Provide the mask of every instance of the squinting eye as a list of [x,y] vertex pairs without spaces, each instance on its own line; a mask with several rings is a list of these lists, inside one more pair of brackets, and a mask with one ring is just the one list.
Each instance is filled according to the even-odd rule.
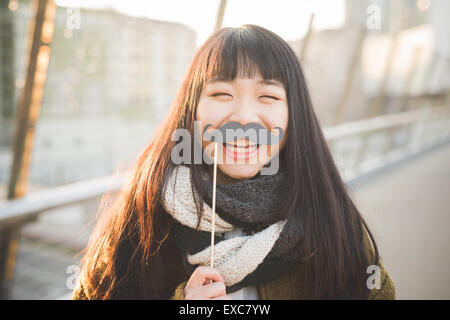
[[212,94],[211,96],[215,97],[218,96],[230,96],[231,98],[231,95],[226,93],[219,92],[219,93]]
[[277,97],[265,95],[260,97],[265,97],[274,99],[275,100],[279,100]]

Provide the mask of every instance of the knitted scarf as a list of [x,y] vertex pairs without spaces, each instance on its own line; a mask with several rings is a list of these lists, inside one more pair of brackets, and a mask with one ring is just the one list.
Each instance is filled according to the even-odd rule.
[[[293,216],[283,220],[279,219],[280,210],[283,200],[286,173],[282,169],[275,175],[258,175],[250,179],[230,184],[216,184],[216,206],[214,252],[214,267],[219,270],[227,287],[227,292],[231,293],[249,285],[258,285],[268,281],[290,270],[301,258],[301,250],[299,245],[301,238],[301,226]],[[191,274],[197,266],[209,266],[211,250],[212,210],[210,206],[212,195],[212,182],[206,174],[202,177],[204,199],[199,226],[197,230],[198,218],[191,182],[191,172],[187,166],[177,166],[167,180],[163,195],[163,208],[175,219],[170,236],[180,251],[188,254],[184,259],[184,266],[187,274]],[[224,234],[240,227],[245,235],[229,239],[224,239]]]

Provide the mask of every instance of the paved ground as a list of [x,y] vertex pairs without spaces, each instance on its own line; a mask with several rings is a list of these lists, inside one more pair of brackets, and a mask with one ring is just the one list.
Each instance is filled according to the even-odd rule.
[[72,291],[67,287],[72,285],[72,280],[75,274],[70,266],[77,265],[79,261],[76,257],[76,251],[65,249],[56,246],[43,243],[36,240],[22,238],[20,245],[16,270],[15,282],[13,288],[11,298],[20,300],[25,299],[37,300],[46,299],[70,299]]
[[80,258],[77,254],[85,247],[92,228],[92,223],[88,223],[81,207],[77,206],[70,206],[63,209],[56,209],[43,215],[37,222],[31,223],[22,228],[22,234],[17,261],[15,282],[12,293],[12,299],[70,299],[72,291],[68,288],[72,285],[75,274],[74,267],[78,265]]
[[386,266],[390,272],[396,286],[398,299],[450,299],[450,235],[449,231],[450,223],[450,144],[420,155],[408,161],[395,166],[383,173],[355,187],[354,198],[359,207],[375,234]]

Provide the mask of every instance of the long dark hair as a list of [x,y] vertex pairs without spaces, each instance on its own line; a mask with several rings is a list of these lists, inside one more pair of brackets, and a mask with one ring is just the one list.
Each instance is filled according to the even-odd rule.
[[[372,235],[351,198],[334,162],[314,111],[303,72],[298,60],[293,51],[285,41],[271,31],[255,25],[245,25],[235,28],[223,28],[215,32],[198,50],[189,67],[183,82],[164,121],[160,126],[151,142],[139,156],[116,200],[101,209],[102,214],[86,250],[82,265],[82,283],[90,297],[100,299],[144,298],[149,299],[169,299],[177,285],[188,276],[182,267],[183,253],[178,252],[167,240],[170,233],[172,220],[162,207],[161,198],[165,180],[174,168],[170,155],[175,142],[170,139],[174,129],[184,128],[193,133],[196,110],[206,80],[218,77],[231,80],[238,76],[253,77],[258,71],[264,79],[276,79],[283,83],[287,94],[289,113],[286,143],[280,155],[288,173],[286,201],[280,205],[280,220],[292,215],[303,226],[302,245],[299,249],[309,258],[306,279],[308,283],[300,284],[309,289],[306,299],[367,299],[369,291],[366,286],[366,271],[368,264],[378,264],[378,250]],[[193,189],[200,191],[195,203],[201,207],[201,172],[203,165],[191,165]],[[371,261],[363,241],[366,231],[374,248],[375,260]]]

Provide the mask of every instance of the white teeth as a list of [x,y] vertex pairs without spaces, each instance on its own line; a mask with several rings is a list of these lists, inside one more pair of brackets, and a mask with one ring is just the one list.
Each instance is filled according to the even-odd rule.
[[240,146],[227,143],[226,144],[227,148],[228,148],[234,151],[235,152],[248,152],[256,149],[257,147],[257,145],[256,144],[245,146]]
[[229,143],[225,143],[227,144],[227,146],[231,147],[246,148],[255,146],[258,144],[237,144],[237,145]]

